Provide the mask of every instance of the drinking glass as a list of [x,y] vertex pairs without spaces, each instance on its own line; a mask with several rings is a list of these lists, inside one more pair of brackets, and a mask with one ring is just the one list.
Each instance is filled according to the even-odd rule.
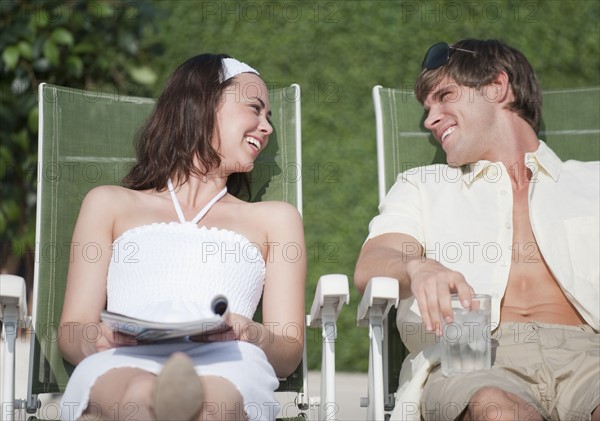
[[471,309],[464,309],[457,295],[455,294],[450,297],[454,318],[452,323],[443,323],[442,348],[442,372],[445,377],[457,373],[466,373],[478,370],[491,369],[491,295],[478,294],[471,297]]

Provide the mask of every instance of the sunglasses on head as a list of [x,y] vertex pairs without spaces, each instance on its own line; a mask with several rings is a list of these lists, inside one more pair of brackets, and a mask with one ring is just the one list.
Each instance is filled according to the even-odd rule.
[[477,53],[474,51],[463,49],[457,47],[451,46],[445,42],[438,42],[429,48],[422,63],[422,70],[426,69],[431,70],[439,67],[447,63],[450,57],[451,50],[455,50],[470,53],[474,55]]

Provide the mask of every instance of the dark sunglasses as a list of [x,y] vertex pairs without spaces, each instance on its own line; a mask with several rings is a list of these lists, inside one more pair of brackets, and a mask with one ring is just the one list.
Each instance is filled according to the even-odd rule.
[[471,54],[476,55],[476,52],[451,46],[444,42],[438,42],[429,48],[422,63],[422,70],[426,69],[431,70],[439,67],[445,64],[449,60],[451,51],[449,50],[454,50],[471,53]]

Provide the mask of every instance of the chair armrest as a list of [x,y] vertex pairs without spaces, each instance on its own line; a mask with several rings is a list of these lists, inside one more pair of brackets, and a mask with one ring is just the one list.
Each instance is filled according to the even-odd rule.
[[25,320],[28,312],[26,294],[25,280],[19,276],[7,274],[2,274],[0,277],[0,320],[3,320],[4,309],[7,305],[16,306],[18,314],[18,320]]
[[24,279],[20,276],[5,274],[0,275],[0,320],[1,324],[0,343],[0,349],[3,360],[2,363],[2,372],[0,378],[0,402],[2,402],[2,408],[0,408],[0,419],[11,421],[15,418],[15,413],[17,401],[15,399],[15,368],[16,340],[21,322],[26,320],[27,316],[27,305],[25,283]]
[[397,307],[399,300],[399,285],[397,280],[389,277],[373,277],[369,281],[357,310],[357,325],[362,326],[368,326],[370,340],[368,381],[368,398],[361,398],[361,407],[367,407],[367,420],[385,420],[384,412],[386,399],[387,367],[387,361],[384,338],[385,320],[392,306]]
[[309,326],[314,327],[321,327],[323,340],[321,371],[321,393],[319,401],[319,420],[334,420],[337,406],[335,399],[335,346],[337,335],[337,329],[336,322],[344,304],[349,304],[349,284],[347,275],[337,274],[328,274],[320,277],[317,285],[313,302],[310,313],[307,317]]
[[392,306],[397,307],[399,302],[399,287],[397,279],[386,277],[373,277],[368,283],[358,308],[357,313],[357,322],[358,326],[368,326],[372,310],[377,309],[378,316],[382,317],[382,320],[386,318],[388,313]]
[[333,308],[335,319],[336,321],[344,304],[349,304],[349,291],[348,276],[341,274],[328,274],[320,277],[316,289],[315,294],[310,313],[310,327],[321,327],[323,316],[323,311],[324,307]]

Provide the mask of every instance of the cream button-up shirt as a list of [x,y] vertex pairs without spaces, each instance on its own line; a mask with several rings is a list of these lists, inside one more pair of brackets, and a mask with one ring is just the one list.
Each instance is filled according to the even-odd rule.
[[[512,223],[513,203],[510,173],[519,170],[517,166],[509,168],[498,162],[481,161],[461,168],[444,165],[433,165],[411,169],[400,174],[397,181],[379,206],[380,214],[370,222],[368,239],[387,233],[403,233],[414,237],[423,247],[427,256],[463,274],[476,293],[492,295],[492,326],[498,326],[500,314],[500,303],[506,288],[512,259],[528,259],[527,254],[513,256],[513,230]],[[539,150],[526,154],[526,164],[533,174],[528,193],[530,218],[534,234],[541,253],[566,296],[586,321],[597,331],[600,327],[599,313],[600,309],[600,236],[599,229],[600,207],[600,162],[561,161],[544,142],[540,142]],[[417,352],[435,340],[435,336],[420,330],[421,321],[417,304],[413,297],[401,302],[398,313],[398,325],[402,339],[411,352]]]

